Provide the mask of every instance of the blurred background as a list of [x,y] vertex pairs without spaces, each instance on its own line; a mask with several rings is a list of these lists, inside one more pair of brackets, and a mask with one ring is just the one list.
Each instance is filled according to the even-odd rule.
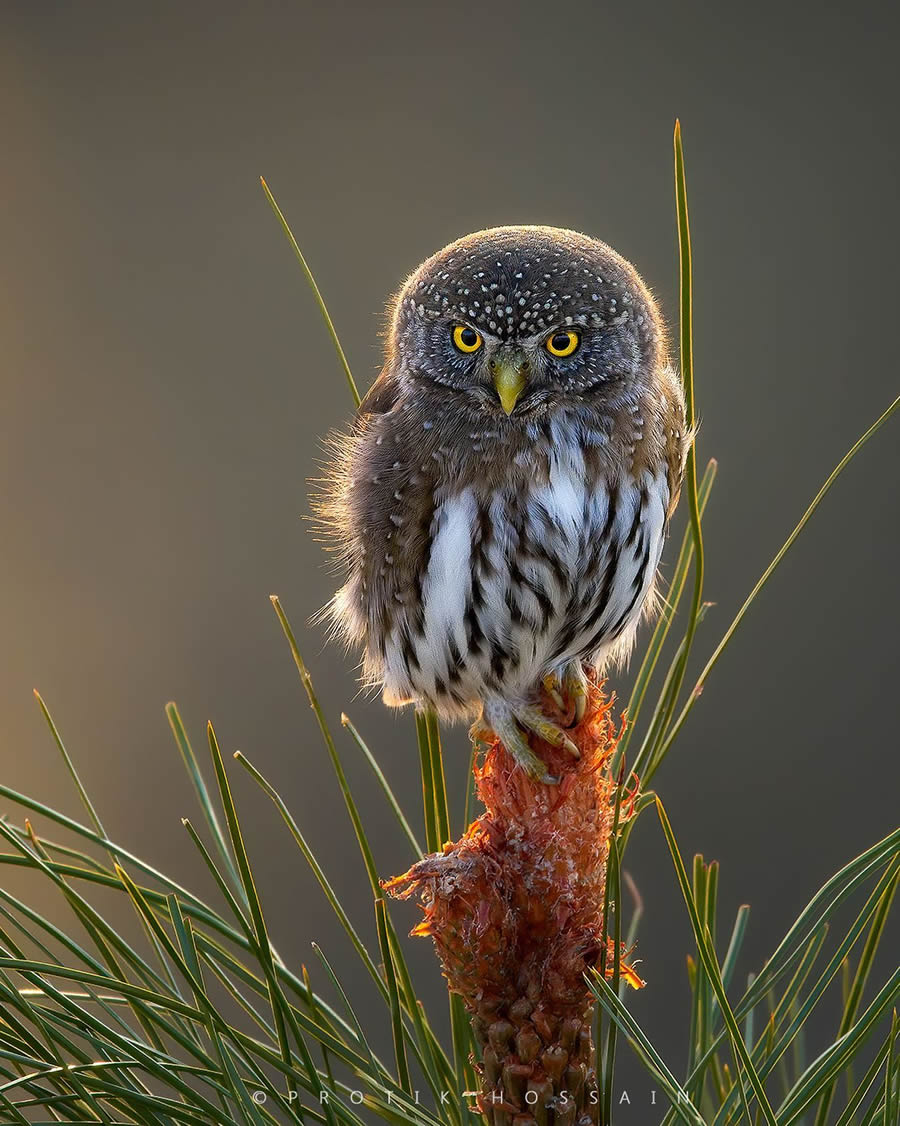
[[[833,465],[897,392],[896,13],[863,4],[844,14],[820,5],[518,4],[107,3],[5,2],[0,10],[0,182],[0,559],[0,780],[80,818],[84,817],[31,695],[40,687],[112,837],[192,888],[213,895],[179,820],[197,811],[162,709],[175,698],[204,760],[206,719],[213,718],[224,750],[242,749],[282,792],[367,939],[374,937],[370,898],[336,785],[267,595],[277,592],[294,624],[388,876],[408,866],[406,847],[337,717],[350,713],[409,809],[421,806],[411,719],[359,694],[353,662],[306,622],[337,586],[304,518],[326,432],[351,418],[349,393],[315,305],[257,182],[265,174],[315,271],[361,388],[377,374],[383,302],[422,258],[458,235],[493,224],[540,221],[601,236],[636,264],[674,324],[677,292],[671,137],[675,115],[683,121],[694,246],[699,457],[721,467],[706,519],[708,614],[697,638],[695,673]],[[850,466],[747,618],[656,780],[687,859],[697,850],[722,861],[720,929],[729,931],[738,904],[753,905],[742,974],[759,965],[827,876],[897,824],[898,420]],[[639,1021],[679,1074],[689,1018],[685,966],[690,931],[658,825],[650,815],[633,836],[627,864],[646,901],[639,950],[648,988],[629,1000]],[[307,962],[315,938],[365,999],[369,985],[281,823],[249,778],[235,768],[234,782],[274,942],[291,963]],[[439,1004],[443,986],[426,941],[408,942],[423,998]],[[468,748],[459,729],[446,738],[458,826]],[[4,871],[10,886],[59,920],[66,911],[50,889]],[[622,1048],[636,1123],[648,1083]],[[388,1025],[372,1000],[373,1040],[384,1045]],[[418,920],[413,905],[396,906],[401,931]]]

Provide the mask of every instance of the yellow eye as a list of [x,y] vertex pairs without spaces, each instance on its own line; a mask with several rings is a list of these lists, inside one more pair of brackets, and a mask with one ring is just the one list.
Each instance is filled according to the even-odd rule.
[[554,333],[545,342],[545,347],[551,355],[561,358],[567,357],[574,353],[580,342],[579,333],[569,330]]
[[469,326],[461,325],[456,325],[453,329],[452,336],[453,342],[456,348],[461,352],[467,354],[473,353],[480,349],[483,343],[483,338],[478,332]]

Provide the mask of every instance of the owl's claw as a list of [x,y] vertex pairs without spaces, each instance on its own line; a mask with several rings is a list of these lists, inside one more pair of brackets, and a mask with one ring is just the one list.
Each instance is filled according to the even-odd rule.
[[566,709],[565,701],[562,693],[562,686],[559,678],[555,672],[547,674],[544,678],[542,682],[544,689],[553,701],[557,708],[563,713]]
[[516,710],[515,717],[519,724],[534,732],[540,738],[551,745],[564,750],[577,760],[581,757],[578,747],[565,733],[559,725],[547,718],[537,706],[527,706]]
[[543,687],[561,713],[567,714],[571,708],[573,716],[571,726],[578,726],[584,718],[588,699],[588,682],[580,660],[572,659],[565,664],[560,672],[552,672],[543,679]]
[[[556,785],[560,779],[548,771],[546,764],[531,748],[521,726],[528,726],[521,712],[515,712],[505,702],[485,703],[483,714],[470,729],[470,736],[475,741],[492,741],[496,736],[521,768],[532,778],[547,785]],[[553,726],[549,721],[542,717],[543,723]]]
[[524,731],[531,730],[542,740],[552,746],[563,749],[575,759],[580,759],[580,752],[577,746],[556,723],[546,717],[536,705],[526,705],[514,708],[504,701],[489,701],[485,703],[483,715],[473,726],[470,733],[473,740],[484,741],[497,737],[520,766],[533,778],[546,784],[556,784],[559,780],[558,776],[550,774],[545,763],[529,744]]
[[587,708],[589,683],[580,660],[576,659],[569,662],[564,673],[564,689],[566,698],[574,702],[574,715],[573,726],[577,726],[582,722]]

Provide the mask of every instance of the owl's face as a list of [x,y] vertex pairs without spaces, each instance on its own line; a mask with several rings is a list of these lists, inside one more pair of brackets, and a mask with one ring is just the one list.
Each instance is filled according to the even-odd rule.
[[425,262],[408,280],[395,304],[389,349],[403,382],[438,393],[446,402],[523,421],[562,405],[614,403],[657,368],[663,349],[662,328],[653,300],[633,268],[605,244],[570,231],[544,227],[506,227],[479,232],[454,242]]

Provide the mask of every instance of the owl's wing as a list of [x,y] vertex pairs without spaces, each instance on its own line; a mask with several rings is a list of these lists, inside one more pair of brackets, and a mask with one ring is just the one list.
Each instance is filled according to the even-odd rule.
[[399,393],[399,383],[395,374],[391,369],[385,368],[371,386],[363,398],[358,408],[358,415],[375,414],[385,414],[391,411],[398,401]]

